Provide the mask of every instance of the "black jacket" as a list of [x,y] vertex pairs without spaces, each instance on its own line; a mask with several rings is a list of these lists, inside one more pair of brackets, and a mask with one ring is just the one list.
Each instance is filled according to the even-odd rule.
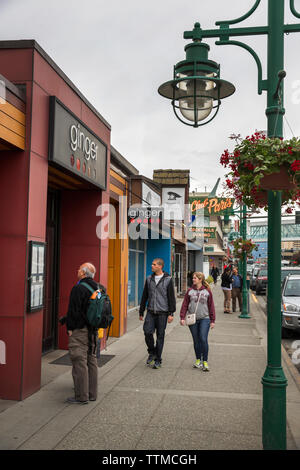
[[70,294],[69,305],[68,309],[66,322],[67,330],[83,329],[87,324],[86,316],[89,300],[91,296],[91,293],[85,286],[81,285],[84,282],[88,284],[95,290],[100,288],[105,291],[104,286],[100,285],[90,278],[84,278],[79,281],[72,289]]
[[221,283],[221,287],[230,288],[232,283],[232,275],[231,271],[230,274],[223,272],[223,273],[221,277],[222,282]]
[[140,304],[139,313],[142,317],[145,310],[147,304],[148,310],[154,313],[167,313],[173,316],[173,314],[176,310],[176,301],[174,289],[173,281],[171,277],[168,273],[164,272],[164,276],[160,280],[156,286],[155,279],[155,273],[147,277],[144,288]]

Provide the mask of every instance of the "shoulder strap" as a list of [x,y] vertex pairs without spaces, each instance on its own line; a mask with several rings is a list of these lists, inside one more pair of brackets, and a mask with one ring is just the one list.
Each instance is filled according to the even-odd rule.
[[96,290],[92,288],[89,284],[83,282],[80,284],[84,286],[92,293],[96,292],[94,291]]

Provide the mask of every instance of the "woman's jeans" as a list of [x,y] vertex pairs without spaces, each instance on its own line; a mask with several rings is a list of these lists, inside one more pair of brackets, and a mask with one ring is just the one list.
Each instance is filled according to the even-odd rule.
[[195,354],[197,359],[201,359],[204,361],[208,361],[208,335],[210,327],[210,318],[205,318],[203,319],[197,320],[195,324],[189,326],[193,339]]

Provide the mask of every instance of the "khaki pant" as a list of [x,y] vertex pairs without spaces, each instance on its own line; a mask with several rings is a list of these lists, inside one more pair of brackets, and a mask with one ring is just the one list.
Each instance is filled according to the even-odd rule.
[[73,330],[72,334],[69,338],[69,351],[72,364],[72,373],[75,391],[75,399],[80,401],[95,400],[97,399],[97,380],[98,368],[94,345],[92,347],[92,354],[88,354],[88,329],[86,328]]
[[224,311],[230,311],[231,295],[231,290],[223,290],[224,296]]
[[232,308],[234,313],[236,310],[236,299],[238,299],[239,307],[241,313],[242,311],[242,296],[241,289],[239,288],[232,288]]

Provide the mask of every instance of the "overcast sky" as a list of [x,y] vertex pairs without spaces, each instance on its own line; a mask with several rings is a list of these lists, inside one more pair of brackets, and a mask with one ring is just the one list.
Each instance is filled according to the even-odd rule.
[[[221,64],[221,78],[234,83],[236,90],[235,94],[223,100],[218,116],[209,124],[197,129],[183,125],[176,118],[172,110],[170,101],[160,96],[157,91],[160,84],[173,78],[173,65],[185,58],[184,46],[189,42],[183,39],[183,31],[193,29],[194,22],[199,21],[203,29],[216,28],[215,21],[240,17],[252,7],[254,0],[190,0],[186,2],[178,0],[52,0],[0,0],[1,27],[0,40],[35,39],[112,126],[111,142],[114,147],[144,175],[151,178],[155,168],[191,169],[191,189],[202,191],[212,189],[218,177],[224,177],[224,169],[219,163],[220,156],[225,148],[232,148],[233,142],[228,138],[231,133],[240,133],[243,137],[257,130],[266,130],[266,91],[261,95],[257,95],[257,67],[251,55],[243,49],[235,46],[215,46],[215,40],[204,40],[211,46],[209,58]],[[300,64],[299,57],[300,33],[285,35],[285,107],[286,111],[285,138],[300,135]],[[263,78],[266,79],[266,38],[262,37],[238,38],[252,46],[259,55],[263,65]],[[258,10],[239,26],[254,25],[264,26],[267,22],[267,0],[262,0]],[[289,1],[286,0],[286,23],[300,22],[289,13]],[[295,1],[296,8],[300,11],[300,0]]]

